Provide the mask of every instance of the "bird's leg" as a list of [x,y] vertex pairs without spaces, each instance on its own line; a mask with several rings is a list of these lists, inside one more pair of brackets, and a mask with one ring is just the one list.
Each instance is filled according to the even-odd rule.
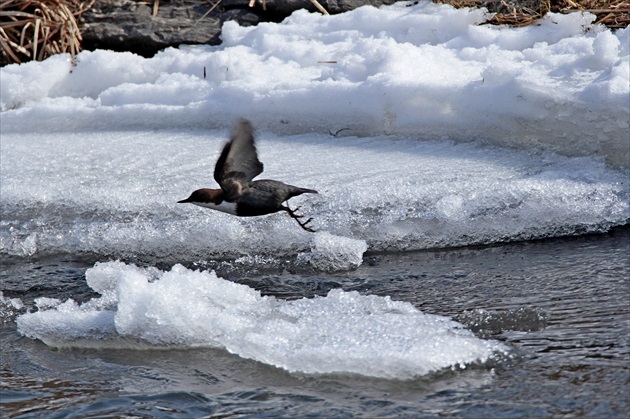
[[287,206],[282,206],[281,208],[287,212],[304,230],[315,233],[317,231],[308,226],[308,225],[312,220],[312,218],[307,219],[304,223],[299,220],[305,216],[295,213],[302,207],[298,207],[294,210]]

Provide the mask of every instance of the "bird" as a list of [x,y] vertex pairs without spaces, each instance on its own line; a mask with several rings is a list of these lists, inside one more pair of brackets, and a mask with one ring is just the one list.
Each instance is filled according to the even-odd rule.
[[301,228],[309,232],[316,233],[314,229],[309,226],[313,218],[302,221],[303,215],[298,214],[300,207],[292,209],[287,205],[282,205],[289,199],[306,193],[317,194],[316,190],[294,186],[275,180],[264,179],[258,180],[252,180],[263,172],[263,163],[259,160],[256,147],[253,127],[250,121],[241,118],[234,126],[229,140],[224,146],[214,168],[214,178],[221,188],[203,188],[193,191],[188,198],[176,202],[188,203],[242,217],[260,216],[284,211],[299,224]]

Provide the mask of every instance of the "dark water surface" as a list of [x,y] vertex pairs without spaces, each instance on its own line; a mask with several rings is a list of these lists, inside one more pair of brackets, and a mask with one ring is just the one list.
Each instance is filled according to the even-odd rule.
[[[248,285],[279,298],[299,298],[326,294],[332,287],[386,296],[412,303],[424,312],[453,317],[484,338],[498,339],[511,347],[512,356],[500,361],[455,371],[449,370],[407,381],[378,379],[345,375],[312,376],[291,374],[268,365],[241,358],[219,349],[155,350],[119,350],[55,349],[17,334],[14,308],[5,304],[1,308],[1,417],[161,417],[178,418],[201,417],[438,417],[447,416],[470,417],[628,417],[630,407],[630,230],[627,226],[603,235],[510,244],[500,246],[406,253],[366,255],[364,264],[355,271],[340,273],[287,272],[277,268],[217,271],[219,275]],[[29,309],[34,298],[43,296],[83,301],[95,296],[85,283],[84,272],[95,262],[66,256],[36,261],[4,261],[0,284],[5,298],[20,298]]]

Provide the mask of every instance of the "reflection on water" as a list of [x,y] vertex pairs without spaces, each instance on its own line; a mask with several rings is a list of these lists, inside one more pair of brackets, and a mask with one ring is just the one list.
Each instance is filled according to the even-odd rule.
[[[54,350],[37,341],[18,336],[13,321],[5,322],[0,330],[2,343],[2,416],[39,417],[47,412],[72,417],[99,417],[127,415],[138,417],[269,416],[292,417],[310,415],[331,417],[420,415],[425,416],[456,415],[466,417],[565,416],[625,417],[630,407],[629,325],[630,229],[622,228],[610,234],[497,246],[395,254],[371,254],[358,270],[327,274],[305,271],[284,271],[278,267],[226,268],[218,275],[261,289],[263,293],[289,299],[324,295],[332,288],[354,289],[364,294],[389,295],[394,299],[410,302],[425,312],[453,317],[483,337],[498,339],[513,347],[513,356],[494,363],[455,371],[449,370],[408,381],[372,379],[345,375],[316,376],[293,374],[216,349],[164,350]],[[37,296],[85,299],[92,297],[82,275],[94,262],[59,259],[7,265],[0,278],[4,298],[20,298],[28,307]]]

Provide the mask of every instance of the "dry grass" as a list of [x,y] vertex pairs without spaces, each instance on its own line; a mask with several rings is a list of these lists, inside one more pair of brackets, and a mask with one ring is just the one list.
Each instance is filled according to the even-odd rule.
[[565,13],[587,11],[596,15],[596,22],[611,28],[626,28],[630,23],[630,0],[624,0],[432,0],[436,3],[450,4],[457,8],[464,7],[485,7],[496,15],[484,23],[491,24],[505,24],[513,26],[525,26],[534,24],[548,12]]
[[95,0],[0,0],[0,51],[2,55],[2,63],[18,63],[31,60],[42,60],[54,54],[68,52],[73,56],[79,52],[81,47],[81,35],[76,19],[93,4]]

